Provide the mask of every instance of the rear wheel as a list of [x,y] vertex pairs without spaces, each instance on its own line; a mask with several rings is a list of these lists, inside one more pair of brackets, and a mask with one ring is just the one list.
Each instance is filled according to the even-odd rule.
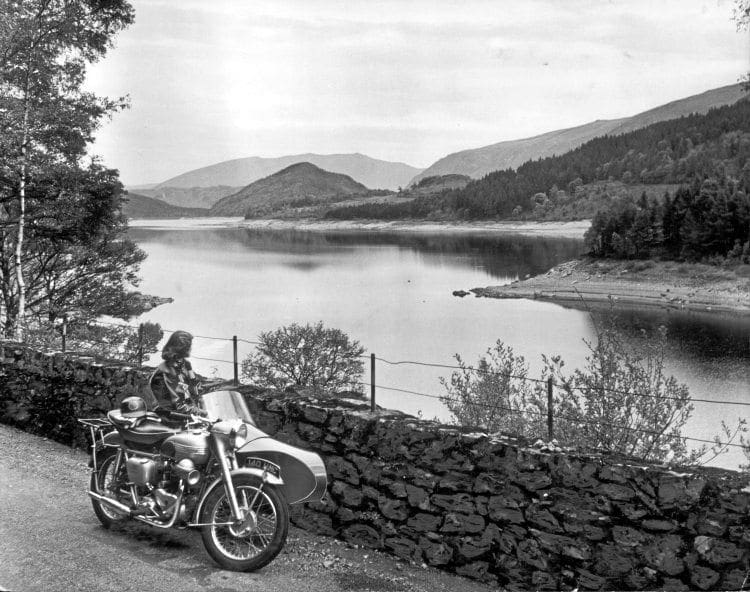
[[[97,457],[97,471],[91,475],[90,490],[128,505],[128,498],[126,490],[127,474],[124,461],[116,472],[116,462],[118,455],[118,449],[106,448]],[[128,519],[128,515],[102,502],[92,498],[92,503],[95,514],[105,528],[109,528],[113,525],[122,523]]]
[[223,484],[211,492],[207,498],[199,519],[201,523],[211,523],[216,525],[202,527],[201,532],[204,544],[208,552],[215,561],[224,568],[236,571],[253,571],[270,563],[282,549],[288,533],[289,521],[288,505],[282,494],[273,486],[262,482],[260,478],[248,475],[236,475],[233,480],[234,490],[240,507],[245,510],[246,520],[239,524],[225,524],[233,522],[229,501]]

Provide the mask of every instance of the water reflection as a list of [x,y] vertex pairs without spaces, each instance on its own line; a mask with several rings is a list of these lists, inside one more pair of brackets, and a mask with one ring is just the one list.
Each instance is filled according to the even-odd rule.
[[[519,235],[505,235],[501,237],[486,234],[448,235],[429,235],[421,233],[347,232],[326,233],[289,230],[271,230],[234,228],[167,231],[144,228],[130,229],[131,237],[138,242],[158,241],[179,248],[186,243],[186,232],[190,233],[191,248],[198,246],[214,249],[237,249],[278,254],[318,256],[366,249],[383,248],[409,251],[418,255],[426,265],[452,265],[479,269],[496,278],[521,278],[542,273],[557,264],[580,256],[583,246],[582,240],[575,239],[526,237]],[[312,260],[302,264],[294,262],[295,268],[314,270],[321,264]]]

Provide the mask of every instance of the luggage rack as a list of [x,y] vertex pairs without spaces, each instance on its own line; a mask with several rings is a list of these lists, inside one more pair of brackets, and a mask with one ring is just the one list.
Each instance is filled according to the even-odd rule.
[[81,418],[77,419],[77,422],[89,428],[92,442],[91,449],[92,460],[94,471],[97,471],[96,460],[96,454],[97,448],[107,446],[104,440],[104,436],[114,427],[108,418]]

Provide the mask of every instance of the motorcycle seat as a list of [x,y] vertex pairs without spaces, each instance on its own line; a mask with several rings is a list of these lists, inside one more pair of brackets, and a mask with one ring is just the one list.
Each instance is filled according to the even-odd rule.
[[172,428],[165,425],[157,418],[147,416],[140,418],[124,418],[119,410],[113,410],[108,413],[108,417],[122,435],[124,440],[147,445],[155,444],[180,431],[178,428]]

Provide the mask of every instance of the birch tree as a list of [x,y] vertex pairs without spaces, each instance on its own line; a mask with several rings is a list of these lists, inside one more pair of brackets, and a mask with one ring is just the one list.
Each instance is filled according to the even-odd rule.
[[5,335],[22,339],[29,297],[26,273],[30,266],[27,260],[27,234],[44,222],[40,219],[28,219],[29,191],[33,188],[37,199],[75,200],[78,185],[62,186],[51,192],[45,191],[40,182],[50,178],[50,171],[83,171],[97,164],[85,165],[86,149],[102,119],[123,107],[125,101],[101,98],[83,89],[87,65],[103,57],[111,46],[115,34],[133,21],[133,9],[127,0],[0,0],[0,190],[0,287]]

